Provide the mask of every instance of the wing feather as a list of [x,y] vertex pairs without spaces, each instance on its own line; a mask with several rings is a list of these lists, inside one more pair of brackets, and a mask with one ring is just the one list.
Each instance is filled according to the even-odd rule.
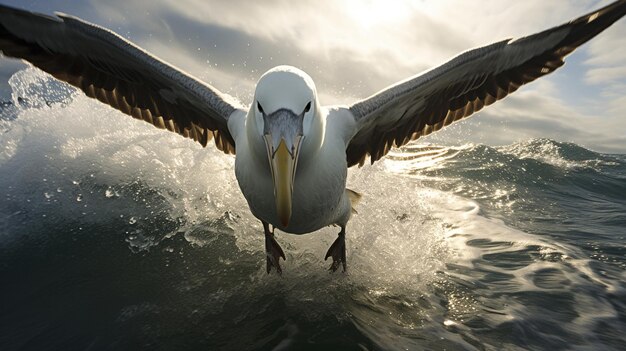
[[356,122],[356,131],[346,149],[348,165],[363,165],[368,155],[372,163],[384,156],[391,145],[400,146],[418,138],[429,134],[475,113],[514,92],[522,86],[556,70],[564,64],[564,58],[578,47],[601,32],[626,14],[626,0],[619,0],[605,7],[562,25],[533,35],[515,40],[506,40],[465,52],[439,67],[394,85],[370,97],[353,104],[349,109]]
[[227,125],[229,116],[241,106],[231,97],[151,55],[113,32],[101,27],[67,15],[59,14],[55,17],[34,13],[0,5],[0,52],[5,55],[25,60],[55,77],[80,89],[88,96],[96,99],[137,119],[141,119],[159,128],[166,129],[192,139],[204,146],[212,139],[220,150],[226,153],[235,153],[235,144]]

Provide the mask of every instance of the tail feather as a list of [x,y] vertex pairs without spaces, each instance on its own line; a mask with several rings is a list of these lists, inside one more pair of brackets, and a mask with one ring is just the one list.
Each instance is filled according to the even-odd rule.
[[360,201],[363,195],[353,190],[349,189],[346,188],[346,192],[348,196],[351,203],[351,207],[352,213],[357,214],[356,207]]

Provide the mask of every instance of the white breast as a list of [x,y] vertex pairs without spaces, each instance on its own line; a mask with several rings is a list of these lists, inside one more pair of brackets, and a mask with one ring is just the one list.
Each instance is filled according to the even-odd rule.
[[270,223],[279,229],[290,233],[301,234],[311,232],[332,224],[341,223],[345,224],[350,214],[350,204],[345,193],[347,170],[345,151],[345,144],[342,138],[336,137],[332,131],[328,131],[321,148],[314,156],[302,154],[298,164],[295,178],[291,218],[288,227],[282,227],[277,216],[272,179],[267,159],[258,160],[254,158],[257,153],[253,153],[246,138],[237,141],[236,176],[243,194],[247,201],[253,214],[258,218]]

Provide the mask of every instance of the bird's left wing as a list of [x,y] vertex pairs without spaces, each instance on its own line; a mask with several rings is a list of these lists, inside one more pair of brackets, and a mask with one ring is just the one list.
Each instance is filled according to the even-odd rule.
[[33,13],[0,5],[0,52],[6,56],[24,59],[57,78],[78,87],[90,97],[94,98],[138,119],[144,120],[160,128],[164,128],[195,140],[204,146],[213,138],[218,148],[226,153],[235,153],[235,143],[228,128],[228,119],[240,106],[233,98],[153,56],[111,31],[68,15],[59,14],[55,17]]
[[626,14],[626,0],[621,0],[560,26],[526,37],[515,40],[506,40],[463,53],[443,65],[425,73],[408,79],[348,107],[356,122],[356,129],[346,148],[348,166],[362,165],[369,154],[372,163],[385,155],[392,146],[401,146],[410,141],[429,134],[472,114],[517,90],[520,86],[552,72],[564,64],[564,58],[578,47],[605,29]]

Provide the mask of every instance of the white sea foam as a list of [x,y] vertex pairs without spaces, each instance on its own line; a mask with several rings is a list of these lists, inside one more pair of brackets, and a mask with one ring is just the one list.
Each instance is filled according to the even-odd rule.
[[[3,223],[20,211],[105,224],[120,218],[134,229],[122,234],[133,250],[150,250],[181,231],[190,245],[210,248],[220,235],[234,236],[238,250],[259,255],[258,269],[250,277],[250,294],[273,291],[278,286],[287,301],[302,307],[302,314],[321,314],[342,305],[359,329],[375,335],[382,324],[399,326],[408,330],[422,329],[472,347],[456,334],[472,334],[464,322],[479,314],[493,327],[509,323],[523,323],[536,317],[521,300],[510,299],[510,293],[540,292],[554,294],[568,294],[574,291],[572,308],[578,316],[567,323],[582,336],[592,338],[591,328],[616,318],[615,310],[603,296],[619,289],[616,285],[595,273],[577,249],[511,228],[499,220],[483,216],[478,204],[472,200],[424,186],[415,168],[442,167],[463,148],[430,147],[416,158],[402,160],[407,154],[394,154],[390,160],[350,171],[348,186],[365,195],[349,225],[347,238],[349,275],[328,275],[323,255],[336,236],[338,228],[326,228],[312,235],[294,236],[278,233],[278,238],[287,254],[284,279],[265,275],[261,225],[250,213],[234,178],[234,158],[223,154],[211,146],[204,148],[194,142],[133,119],[81,94],[65,94],[65,104],[39,104],[17,108],[17,119],[4,122],[5,131],[0,137],[0,189],[6,189]],[[46,92],[29,90],[32,85],[45,83],[50,78],[36,70],[25,70],[10,80],[16,94],[48,97]],[[153,222],[152,216],[165,216],[178,223],[164,236],[156,237],[144,226]],[[394,312],[373,323],[360,303],[381,308],[407,308],[403,315]],[[141,213],[128,213],[125,201],[145,204]],[[237,255],[226,255],[222,262],[226,267],[237,261]],[[334,287],[349,295],[349,299],[326,292]],[[5,228],[3,240],[20,234]],[[150,206],[152,200],[165,204],[158,211]],[[221,291],[228,296],[236,291]],[[12,205],[17,212],[8,211]]]
[[[145,186],[160,190],[168,199],[172,218],[183,217],[191,223],[220,218],[226,212],[232,212],[237,218],[234,231],[241,249],[254,250],[261,246],[260,226],[250,214],[237,186],[233,171],[234,158],[223,154],[211,146],[204,148],[190,140],[155,128],[141,121],[135,120],[79,93],[73,93],[67,106],[36,103],[36,107],[21,107],[17,119],[9,123],[9,129],[1,137],[0,168],[9,163],[14,170],[10,177],[1,180],[3,187],[25,186],[24,193],[32,194],[34,207],[39,202],[44,204],[67,189],[73,192],[78,200],[86,195],[80,192],[81,184],[92,181],[108,185],[100,194],[92,194],[102,201],[117,197],[110,186],[140,180]],[[471,240],[483,239],[515,243],[507,248],[513,250],[525,245],[539,245],[566,255],[569,249],[557,248],[537,241],[535,237],[509,228],[500,222],[480,216],[478,204],[456,196],[424,187],[406,171],[426,162],[429,166],[443,163],[471,146],[452,149],[428,145],[408,160],[401,160],[402,156],[415,154],[415,150],[393,154],[388,162],[350,171],[349,186],[365,195],[349,227],[348,245],[352,248],[349,260],[355,262],[351,275],[379,276],[382,280],[397,278],[400,283],[441,269],[452,257],[467,262],[496,249],[473,248],[454,238],[470,235]],[[34,68],[17,73],[11,80],[15,96],[29,96],[35,103],[69,95],[67,87],[44,89],[33,88],[41,84],[48,84],[51,78]],[[299,237],[280,235],[291,245],[321,252],[334,240],[337,229],[329,228],[322,231],[321,239],[316,235]]]
[[[531,139],[529,140],[498,148],[501,152],[513,155],[521,159],[534,159],[561,169],[570,170],[585,168],[589,168],[596,169],[600,166],[613,166],[618,164],[612,161],[600,159],[600,155],[590,151],[582,149],[581,147],[574,144],[564,143],[558,143],[548,139]],[[575,155],[575,157],[566,156],[564,148],[575,149],[579,149],[578,152],[584,151],[587,155]]]

